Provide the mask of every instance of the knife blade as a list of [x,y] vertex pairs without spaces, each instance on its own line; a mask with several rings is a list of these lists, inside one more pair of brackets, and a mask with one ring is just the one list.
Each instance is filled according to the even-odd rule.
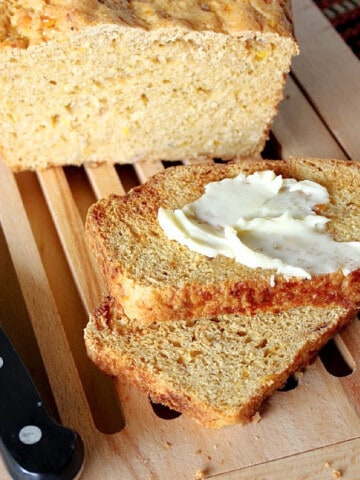
[[49,414],[39,393],[27,370],[10,340],[0,324],[0,452],[11,477],[16,480],[34,479],[39,480],[68,480],[80,477],[84,460],[84,446],[81,438],[78,433],[57,423]]

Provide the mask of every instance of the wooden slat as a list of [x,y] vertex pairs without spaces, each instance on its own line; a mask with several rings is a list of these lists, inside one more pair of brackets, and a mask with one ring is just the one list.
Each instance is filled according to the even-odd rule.
[[144,161],[140,161],[136,163],[135,163],[134,167],[137,174],[140,182],[142,183],[146,182],[147,179],[156,174],[162,171],[164,168],[163,164],[160,162],[154,162],[148,163]]
[[281,148],[281,158],[287,158],[293,156],[344,159],[347,158],[346,154],[313,108],[308,102],[303,93],[290,76],[287,79],[283,100],[280,105],[279,110],[272,127],[272,131]]
[[38,177],[50,210],[71,269],[81,297],[85,307],[88,311],[92,311],[96,308],[106,291],[104,284],[100,275],[98,267],[89,249],[84,232],[84,227],[75,203],[64,173],[61,168],[53,168],[38,173]]
[[355,160],[360,160],[359,128],[360,120],[360,63],[348,46],[343,42],[339,35],[320,11],[311,0],[293,0],[293,7],[297,37],[300,45],[300,55],[294,59],[292,69],[297,80],[304,90],[319,114],[349,157]]
[[201,158],[197,159],[186,159],[181,162],[185,165],[189,165],[202,164],[212,162],[209,160],[204,158]]
[[97,199],[113,194],[123,195],[125,191],[118,176],[114,165],[111,165],[106,163],[102,163],[102,164],[95,166],[86,165],[84,168],[86,172],[95,194]]

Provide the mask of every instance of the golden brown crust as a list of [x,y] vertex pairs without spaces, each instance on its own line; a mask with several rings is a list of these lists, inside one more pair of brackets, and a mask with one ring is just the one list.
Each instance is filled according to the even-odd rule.
[[[216,337],[214,345],[208,347],[208,337],[201,338],[201,330],[209,328],[211,321],[197,320],[191,325],[175,322],[167,330],[161,322],[151,329],[128,330],[124,325],[124,314],[118,314],[113,298],[106,298],[102,305],[91,317],[85,332],[85,341],[88,354],[94,363],[107,374],[119,377],[135,385],[157,402],[190,416],[205,426],[217,428],[237,423],[247,423],[259,409],[264,400],[284,384],[289,375],[308,365],[322,346],[349,321],[354,317],[354,312],[339,308],[335,310],[305,307],[276,315],[260,313],[257,317],[227,316],[225,321],[220,317],[215,318],[224,339]],[[200,370],[192,373],[192,359],[190,355],[181,361],[170,361],[174,352],[183,343],[182,351],[190,352],[186,339],[190,332],[193,337],[190,346],[202,359]],[[235,374],[227,387],[217,381],[221,374],[235,367],[235,371],[240,370],[242,375]],[[248,354],[246,343],[253,340],[256,335],[267,337],[266,350],[261,350],[266,342],[262,339],[260,349],[255,341]],[[259,362],[259,370],[249,371],[254,378],[247,379],[244,374],[256,358]],[[218,376],[207,372],[207,362],[218,365]],[[229,398],[224,401],[221,397],[221,388],[229,388]],[[170,362],[161,363],[160,356],[169,356]],[[287,339],[286,346],[281,343],[282,334]],[[277,343],[282,346],[279,351],[273,346]],[[246,381],[255,383],[248,388]],[[232,357],[234,351],[237,351],[235,361]],[[201,328],[196,327],[196,322],[200,322]],[[239,334],[233,324],[238,325]],[[219,342],[223,344],[219,350]],[[265,354],[267,364],[263,358]],[[276,362],[280,363],[279,369]]]
[[108,285],[112,295],[123,302],[125,311],[131,319],[140,324],[155,321],[182,318],[196,318],[200,316],[210,316],[222,314],[254,314],[257,310],[277,312],[299,306],[309,304],[320,307],[331,305],[340,305],[346,308],[355,308],[360,302],[360,273],[357,269],[346,277],[341,272],[313,277],[311,280],[297,279],[286,280],[277,274],[275,284],[271,287],[270,278],[256,280],[258,272],[253,272],[253,278],[219,284],[198,285],[186,284],[180,287],[174,286],[168,286],[161,289],[138,285],[132,281],[128,282],[126,278],[120,279],[117,271]]
[[147,30],[162,29],[196,31],[209,31],[234,35],[245,31],[276,34],[293,38],[293,30],[290,7],[290,0],[246,0],[234,2],[230,1],[226,2],[217,0],[207,1],[190,0],[185,2],[158,0],[153,1],[83,0],[72,1],[66,0],[37,0],[35,8],[26,1],[8,0],[0,5],[0,45],[23,48],[51,40],[75,35],[85,28],[98,25],[109,25],[138,28]]
[[101,267],[110,292],[122,305],[127,316],[138,323],[232,313],[253,313],[258,310],[280,311],[306,304],[317,306],[340,305],[350,309],[360,302],[360,271],[356,270],[346,277],[341,271],[330,274],[314,276],[310,281],[293,277],[288,280],[271,270],[251,269],[221,255],[212,259],[191,251],[174,241],[168,240],[157,221],[158,207],[176,208],[192,201],[201,195],[206,183],[237,174],[240,170],[249,173],[270,168],[284,176],[317,181],[328,189],[330,196],[330,203],[325,214],[331,219],[328,232],[338,241],[360,241],[360,206],[356,185],[360,178],[360,163],[332,160],[306,159],[293,159],[286,161],[243,162],[233,165],[206,165],[168,169],[151,179],[147,184],[135,188],[125,197],[112,196],[100,201],[90,208],[86,225],[88,238]]

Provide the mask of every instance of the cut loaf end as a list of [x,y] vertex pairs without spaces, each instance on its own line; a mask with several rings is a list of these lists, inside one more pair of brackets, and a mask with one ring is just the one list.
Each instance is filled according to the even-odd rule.
[[318,350],[343,326],[353,318],[355,313],[341,307],[327,308],[303,307],[276,314],[260,313],[254,316],[236,315],[220,316],[209,319],[184,320],[154,323],[146,327],[129,330],[125,317],[109,296],[91,316],[85,331],[85,341],[88,355],[106,374],[118,377],[133,384],[149,395],[154,402],[161,403],[175,410],[188,415],[206,427],[221,427],[248,422],[259,409],[264,400],[284,384],[289,375],[308,365]]
[[43,1],[38,2],[38,10],[27,10],[26,2],[10,1],[0,9],[0,18],[5,27],[0,35],[0,59],[4,67],[0,83],[2,94],[0,113],[0,145],[2,158],[15,170],[42,169],[52,165],[78,165],[88,162],[134,163],[139,160],[177,160],[191,158],[239,158],[258,157],[263,148],[279,102],[282,98],[285,75],[290,70],[291,58],[299,51],[293,35],[288,2],[273,1],[271,7],[265,3],[256,10],[250,2],[238,2],[236,6],[216,1],[207,7],[207,2],[189,1],[177,6],[177,2],[97,2],[96,9],[91,0],[84,0],[71,9],[65,0],[55,6]]

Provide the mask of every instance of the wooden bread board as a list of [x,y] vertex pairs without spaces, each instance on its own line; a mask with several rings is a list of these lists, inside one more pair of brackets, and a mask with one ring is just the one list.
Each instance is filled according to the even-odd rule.
[[[121,194],[167,166],[160,162],[153,164],[139,163],[135,166],[116,167],[105,164],[96,167],[52,169],[38,173],[26,172],[14,175],[0,162],[1,216],[0,245],[0,322],[5,326],[31,371],[50,409],[65,424],[81,433],[87,450],[83,478],[87,480],[193,479],[198,478],[254,480],[284,478],[291,480],[340,478],[358,480],[360,476],[360,322],[357,318],[331,344],[333,348],[298,377],[297,387],[287,391],[278,391],[264,406],[259,422],[217,430],[205,429],[184,416],[163,418],[172,412],[156,411],[146,397],[131,387],[105,377],[87,359],[82,337],[88,311],[98,305],[105,289],[84,237],[84,222],[87,209],[98,198],[114,192]],[[360,159],[360,63],[310,0],[293,0],[295,24],[302,54],[293,61],[293,70],[287,81],[286,95],[274,124],[266,155],[275,157],[304,156]],[[0,458],[0,480],[9,480],[8,476]],[[334,375],[327,370],[340,365],[341,358],[346,366]]]

